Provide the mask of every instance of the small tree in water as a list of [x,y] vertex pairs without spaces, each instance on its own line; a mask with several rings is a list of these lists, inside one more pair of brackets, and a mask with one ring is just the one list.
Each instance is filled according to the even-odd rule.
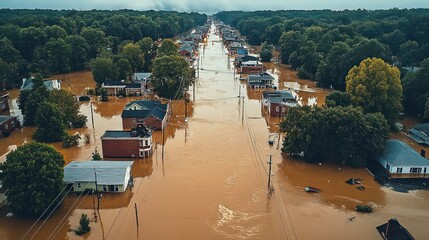
[[99,154],[97,150],[94,150],[96,151],[92,153],[92,161],[98,161],[102,159],[100,154]]
[[80,225],[78,229],[74,231],[77,235],[82,235],[90,231],[91,228],[89,226],[89,220],[87,216],[87,214],[82,213],[79,223]]

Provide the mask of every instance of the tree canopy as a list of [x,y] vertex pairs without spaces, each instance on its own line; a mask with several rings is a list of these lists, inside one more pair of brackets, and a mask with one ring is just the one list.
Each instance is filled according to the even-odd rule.
[[306,160],[312,162],[329,162],[356,167],[364,166],[368,161],[372,161],[384,151],[385,143],[389,135],[389,126],[385,118],[380,113],[364,114],[361,108],[347,107],[334,107],[330,108],[320,107],[307,107],[290,108],[286,118],[281,124],[281,130],[287,133],[283,143],[282,151],[291,155],[303,155]]
[[429,57],[422,62],[418,71],[414,72],[410,72],[406,74],[402,81],[404,93],[404,102],[405,108],[407,112],[422,116],[424,113],[424,108],[426,100],[429,96]]
[[65,131],[66,127],[64,124],[64,114],[60,110],[58,106],[52,103],[47,102],[43,102],[40,106],[36,114],[35,125],[36,123],[37,128],[33,135],[33,139],[34,139],[40,142],[56,142],[61,141],[66,133]]
[[47,213],[49,213],[54,210],[56,206],[62,198],[56,198],[61,192],[64,186],[63,179],[63,170],[64,160],[62,155],[49,145],[35,142],[31,142],[23,145],[12,151],[6,157],[6,161],[0,165],[0,167],[3,171],[1,179],[10,208],[15,215],[23,217],[38,217],[53,203]]
[[357,66],[353,67],[349,72],[346,78],[346,91],[350,94],[353,106],[361,106],[365,112],[370,113],[380,112],[385,116],[391,126],[394,125],[399,114],[402,109],[402,88],[399,69],[391,66],[383,61],[382,59],[372,58],[373,59],[367,58]]

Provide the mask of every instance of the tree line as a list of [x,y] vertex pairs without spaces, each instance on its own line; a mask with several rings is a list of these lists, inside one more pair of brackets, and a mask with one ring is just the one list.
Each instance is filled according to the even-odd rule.
[[[38,72],[45,76],[55,73],[63,73],[88,67],[88,63],[93,59],[111,54],[121,54],[127,56],[123,51],[125,46],[129,43],[135,43],[141,40],[146,42],[150,41],[156,41],[160,38],[170,38],[187,31],[206,22],[208,17],[204,14],[194,13],[182,13],[170,11],[144,11],[122,10],[112,11],[92,10],[88,11],[66,10],[20,10],[0,9],[0,81],[8,88],[20,86],[22,77],[28,77],[30,72]],[[123,61],[117,65],[124,72],[123,68],[128,68],[128,64]],[[135,64],[134,60],[128,59],[131,69]],[[147,53],[142,49],[142,53]]]
[[[429,70],[425,64],[424,60],[429,57],[429,9],[409,9],[367,10],[360,9],[356,10],[335,11],[331,10],[310,10],[267,11],[245,12],[237,11],[216,13],[216,18],[238,29],[242,34],[246,36],[250,44],[258,45],[265,42],[274,45],[280,52],[280,61],[296,70],[299,77],[315,80],[320,87],[346,90],[346,76],[351,68],[358,65],[366,58],[379,58],[388,63],[398,67],[401,71],[402,82],[404,91],[404,110],[408,113],[429,119],[429,110],[425,111],[425,104],[429,106],[429,86],[422,76],[429,74]],[[419,73],[408,72],[401,67],[420,67]]]

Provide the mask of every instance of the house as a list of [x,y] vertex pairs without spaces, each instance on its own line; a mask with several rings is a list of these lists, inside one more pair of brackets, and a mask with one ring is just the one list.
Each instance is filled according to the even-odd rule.
[[141,83],[144,90],[149,89],[151,84],[150,85],[152,73],[148,72],[144,72],[146,73],[134,73],[132,80],[135,83]]
[[127,157],[136,158],[146,158],[152,156],[152,135],[151,131],[141,124],[135,128],[129,131],[115,131],[109,130],[104,133],[101,138],[102,142],[103,156],[105,158],[115,158],[120,157],[129,158]]
[[143,89],[143,83],[124,83],[124,81],[113,81],[107,80],[109,81],[105,81],[102,85],[102,88],[106,90],[107,94],[115,96],[119,95],[130,96],[138,96],[142,95]]
[[422,124],[413,126],[411,129],[408,129],[407,134],[407,136],[415,141],[420,144],[429,145],[429,123],[425,123],[427,124]]
[[242,62],[253,61],[258,61],[260,60],[259,56],[255,55],[250,55],[240,56],[240,55],[235,59],[234,64],[237,67],[241,67]]
[[124,192],[128,187],[131,176],[131,168],[134,162],[130,161],[73,161],[64,167],[64,174],[63,181],[72,188],[74,192],[90,191],[95,190],[102,192]]
[[253,89],[256,88],[267,88],[272,86],[274,78],[273,76],[265,72],[262,72],[258,74],[249,74],[247,78],[247,83],[249,87]]
[[265,69],[262,63],[263,62],[257,61],[247,61],[241,63],[241,73],[247,74],[254,73],[259,73],[264,71]]
[[280,91],[264,91],[262,94],[262,103],[263,107],[266,107],[268,112],[269,116],[274,117],[278,117],[283,116],[287,113],[287,109],[294,107],[298,107],[300,105],[299,104],[296,99],[292,92],[289,90],[284,90]]
[[0,115],[0,137],[8,137],[11,132],[20,127],[20,123],[17,117],[16,116]]
[[425,153],[423,150],[421,155],[408,145],[406,143],[396,139],[390,139],[386,141],[386,148],[384,154],[377,159],[383,168],[387,171],[391,178],[428,178],[427,174],[429,169],[429,160],[424,157]]
[[391,218],[393,219],[388,220],[388,222],[377,227],[376,228],[379,233],[384,240],[414,240],[414,237],[409,233],[407,229],[400,224],[395,218]]
[[191,58],[193,54],[193,50],[191,46],[185,45],[180,47],[178,52],[180,56],[187,58]]
[[[61,80],[44,80],[43,83],[49,91],[51,91],[55,89],[60,90],[61,88]],[[35,79],[32,77],[28,78],[24,78],[23,80],[23,83],[20,89],[21,91],[24,90],[29,90],[33,89],[34,85],[33,80]]]
[[241,49],[237,49],[237,54],[240,56],[244,56],[249,54],[249,52],[247,48],[239,48]]
[[239,49],[243,49],[244,47],[242,43],[240,42],[232,42],[231,44],[230,42],[228,49],[229,49],[229,53],[232,54],[237,54]]
[[0,92],[0,114],[9,114],[9,110],[10,110],[8,99],[9,99],[9,94],[6,92]]
[[148,128],[153,130],[157,130],[162,129],[167,123],[169,104],[163,104],[158,100],[137,100],[127,104],[124,109],[121,116],[122,120],[123,129],[128,130],[134,128],[139,124],[142,124]]

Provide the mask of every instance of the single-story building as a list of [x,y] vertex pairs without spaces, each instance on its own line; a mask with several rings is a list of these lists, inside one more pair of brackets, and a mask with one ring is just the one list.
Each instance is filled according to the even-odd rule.
[[262,103],[263,107],[267,107],[267,109],[269,116],[274,117],[285,116],[287,112],[288,108],[296,107],[300,106],[296,99],[292,92],[289,90],[283,90],[281,91],[264,91],[262,94]]
[[[60,90],[61,88],[61,80],[44,80],[43,83],[49,91],[51,91],[55,89]],[[33,80],[35,79],[32,77],[28,78],[23,78],[23,82],[20,88],[20,90],[29,90],[33,89],[34,85]]]
[[377,159],[383,168],[387,171],[391,178],[428,178],[427,174],[429,169],[429,160],[424,157],[425,152],[423,150],[421,155],[404,142],[396,139],[390,139],[386,141],[386,148],[384,154]]
[[112,95],[114,96],[118,95],[123,94],[126,96],[138,96],[142,95],[143,89],[143,83],[125,83],[122,81],[106,81],[102,84],[102,88],[105,89],[108,95]]
[[100,192],[124,192],[128,187],[131,176],[131,168],[134,162],[130,161],[73,161],[64,167],[64,176],[63,181],[72,188],[73,192],[77,192],[97,190]]
[[429,145],[429,123],[424,123],[426,124],[421,124],[413,126],[412,128],[408,129],[407,134],[407,136],[414,140],[415,141],[420,144]]
[[258,74],[249,74],[247,78],[247,81],[248,87],[253,88],[267,88],[273,85],[274,77],[268,73],[266,72],[262,72]]
[[112,130],[108,130],[101,136],[102,143],[103,157],[106,158],[147,158],[151,156],[153,151],[152,144],[152,132],[142,125],[139,125],[138,127],[130,131]]
[[9,94],[6,92],[0,92],[0,114],[8,114],[10,109],[8,100],[9,98]]
[[132,79],[133,82],[136,83],[143,83],[148,84],[146,83],[150,82],[150,81],[152,74],[153,73],[148,72],[145,72],[141,73],[134,73]]
[[0,137],[8,137],[11,132],[20,127],[20,123],[17,117],[16,116],[0,115]]
[[157,130],[161,129],[166,125],[168,117],[169,108],[169,104],[163,104],[158,100],[137,100],[127,104],[124,109],[121,116],[122,120],[123,130],[129,130],[136,127],[137,125],[142,124],[148,128],[153,130]]

